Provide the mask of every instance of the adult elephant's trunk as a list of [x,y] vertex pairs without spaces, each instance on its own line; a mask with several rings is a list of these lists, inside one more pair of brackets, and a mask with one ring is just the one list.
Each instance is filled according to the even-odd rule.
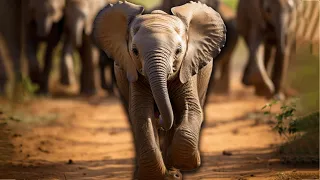
[[173,115],[172,106],[169,97],[167,85],[167,80],[169,65],[169,64],[164,63],[167,61],[157,57],[161,57],[161,55],[154,55],[146,61],[145,68],[146,75],[148,76],[149,81],[152,92],[153,95],[161,116],[160,120],[160,124],[165,130],[169,130],[172,126],[173,122]]

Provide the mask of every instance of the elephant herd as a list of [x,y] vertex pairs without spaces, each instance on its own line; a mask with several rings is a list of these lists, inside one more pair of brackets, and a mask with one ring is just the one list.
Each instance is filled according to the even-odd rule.
[[[162,5],[151,11],[144,11],[144,7],[125,1],[112,4],[104,0],[11,0],[9,1],[0,1],[0,19],[0,45],[6,45],[8,53],[0,49],[0,59],[5,54],[13,61],[15,73],[19,75],[21,57],[24,52],[28,60],[29,74],[32,81],[40,85],[40,91],[47,93],[48,81],[52,62],[52,53],[60,40],[63,44],[61,55],[60,82],[64,84],[73,83],[73,52],[78,50],[81,60],[80,93],[89,94],[95,93],[94,76],[94,63],[99,61],[101,85],[110,91],[114,86],[106,84],[104,75],[105,65],[113,66],[112,79],[116,83],[133,131],[136,157],[135,178],[140,179],[182,179],[180,171],[189,171],[198,168],[201,163],[199,148],[200,131],[204,116],[204,109],[207,93],[214,82],[214,88],[219,92],[229,92],[230,60],[237,43],[239,35],[243,37],[249,50],[249,59],[241,81],[246,85],[255,86],[256,94],[267,97],[281,96],[288,59],[286,49],[286,19],[294,4],[289,0],[239,0],[236,16],[232,15],[220,0],[200,0],[196,2],[189,2],[185,0],[164,0]],[[41,41],[47,42],[44,60],[44,68],[40,68],[37,53]],[[257,52],[260,44],[264,44],[265,48],[264,59],[257,59]],[[272,59],[273,62],[271,77],[267,74],[267,67]],[[220,78],[216,77],[216,70],[220,70]],[[275,49],[275,57],[270,53]]]
[[[95,79],[94,75],[95,69],[95,65],[103,56],[92,40],[92,31],[93,21],[99,11],[106,5],[113,0],[12,0],[8,1],[1,1],[0,4],[1,23],[0,28],[0,51],[0,67],[1,75],[0,90],[3,91],[7,79],[3,62],[8,59],[12,64],[15,75],[15,81],[21,80],[22,72],[21,67],[22,59],[26,59],[28,67],[28,75],[32,82],[40,87],[38,93],[48,93],[48,85],[50,73],[52,69],[52,63],[54,52],[60,41],[62,45],[62,50],[59,55],[60,63],[60,83],[64,85],[70,85],[76,82],[74,70],[74,52],[78,52],[80,56],[81,67],[80,80],[80,93],[90,95],[96,93]],[[39,59],[38,55],[40,47],[40,43],[45,43],[46,47],[43,59]],[[43,62],[43,68],[40,67],[40,62]]]
[[[0,2],[1,13],[0,42],[0,92],[3,92],[8,77],[3,64],[3,59],[8,59],[12,62],[12,66],[18,81],[21,75],[21,60],[26,58],[28,66],[28,75],[33,83],[38,84],[40,93],[48,93],[48,83],[51,70],[54,51],[61,41],[63,51],[59,54],[60,64],[60,83],[67,86],[76,83],[74,64],[74,51],[78,52],[80,56],[81,67],[80,78],[80,93],[91,95],[96,93],[95,77],[96,65],[99,61],[99,66],[101,87],[112,94],[115,82],[113,62],[109,55],[99,50],[92,38],[93,21],[99,11],[108,4],[116,0],[14,0]],[[209,92],[222,93],[227,94],[230,89],[230,76],[231,72],[230,61],[237,43],[239,35],[243,37],[249,51],[248,63],[244,71],[242,81],[244,85],[256,87],[256,95],[262,96],[282,98],[286,71],[290,57],[290,49],[286,47],[286,21],[293,7],[293,0],[265,0],[251,1],[239,0],[237,13],[233,13],[231,9],[219,0],[198,0],[217,11],[223,19],[227,29],[227,39],[224,47],[214,62],[213,71],[209,86]],[[171,8],[185,4],[190,0],[164,0],[158,8],[171,15]],[[105,66],[110,66],[112,70],[111,77],[111,83],[106,83],[105,72]],[[265,50],[263,59],[257,57],[258,48],[260,44],[264,44]],[[43,41],[46,45],[43,60],[38,57],[40,46]],[[153,10],[142,12],[146,14]],[[272,69],[269,75],[267,69]],[[43,67],[39,67],[42,61]],[[275,56],[272,51],[276,51]]]

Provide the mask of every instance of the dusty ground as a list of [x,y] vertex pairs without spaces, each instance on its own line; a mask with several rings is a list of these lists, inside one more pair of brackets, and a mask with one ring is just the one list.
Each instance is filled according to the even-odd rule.
[[[23,179],[33,180],[38,179],[44,180],[62,179],[88,180],[101,179],[130,179],[132,175],[134,156],[131,133],[120,103],[116,98],[108,98],[103,100],[79,98],[66,99],[52,98],[40,98],[34,101],[15,106],[15,116],[5,113],[10,111],[8,101],[1,99],[0,104],[4,113],[0,117],[0,178]],[[271,179],[280,175],[284,172],[289,173],[298,173],[307,174],[311,177],[318,177],[318,167],[303,167],[281,164],[275,151],[277,146],[282,140],[270,127],[270,122],[256,121],[253,112],[259,111],[266,101],[253,96],[251,89],[245,89],[234,81],[232,85],[233,91],[229,97],[211,96],[207,108],[207,120],[203,129],[201,139],[202,166],[197,172],[184,175],[184,179]],[[223,155],[223,150],[233,155]]]

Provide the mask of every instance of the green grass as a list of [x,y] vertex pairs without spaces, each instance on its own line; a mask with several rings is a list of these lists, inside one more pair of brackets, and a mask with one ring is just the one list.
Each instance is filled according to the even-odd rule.
[[153,8],[155,6],[160,4],[161,2],[162,4],[162,0],[129,0],[130,2],[134,2],[133,3],[142,5],[147,9]]
[[[160,4],[161,2],[162,4],[162,0],[128,0],[134,3],[143,5],[144,7],[148,9]],[[223,0],[221,1],[225,3],[233,9],[235,10],[238,2],[238,0]]]
[[237,4],[238,4],[238,0],[222,0],[222,2],[223,2],[229,6],[234,10],[236,10]]

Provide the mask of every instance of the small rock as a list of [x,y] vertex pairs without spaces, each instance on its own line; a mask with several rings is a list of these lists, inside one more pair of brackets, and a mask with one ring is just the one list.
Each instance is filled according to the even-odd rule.
[[86,174],[87,173],[83,173],[84,177]]
[[21,137],[23,135],[19,134],[15,133],[14,135],[13,133],[13,137],[17,138],[15,137]]
[[256,175],[252,174],[249,176],[253,177]]
[[15,121],[16,122],[20,122],[21,120],[17,118],[11,116],[10,118],[9,116],[9,120]]
[[229,151],[225,151],[225,150],[221,153],[226,156],[231,156],[232,154],[233,153]]
[[67,164],[73,164],[73,160],[71,159],[69,159]]
[[238,134],[239,132],[240,131],[236,128],[237,129],[233,129],[232,132],[234,134]]
[[45,150],[40,147],[38,147],[38,150],[44,153],[48,153],[46,154],[51,153],[47,150]]
[[7,125],[9,123],[6,122],[2,122],[4,123],[0,123],[0,125]]

